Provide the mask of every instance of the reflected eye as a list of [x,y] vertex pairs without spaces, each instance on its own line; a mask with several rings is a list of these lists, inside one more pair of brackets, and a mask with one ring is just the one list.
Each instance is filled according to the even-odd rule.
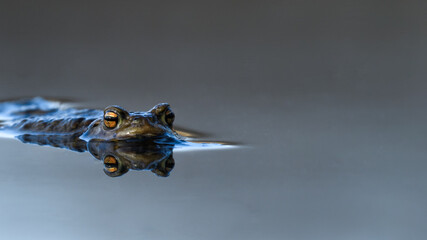
[[104,124],[107,128],[111,128],[111,129],[116,127],[118,123],[119,118],[117,113],[111,111],[107,111],[104,116]]
[[104,158],[104,162],[105,170],[108,172],[113,173],[117,171],[118,169],[118,163],[116,159],[112,156],[107,156]]

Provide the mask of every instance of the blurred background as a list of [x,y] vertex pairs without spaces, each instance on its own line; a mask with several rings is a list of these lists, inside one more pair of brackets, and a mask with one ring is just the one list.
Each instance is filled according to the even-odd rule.
[[40,96],[74,100],[84,107],[103,108],[114,103],[132,111],[147,110],[159,102],[169,102],[175,112],[177,125],[211,134],[211,139],[240,142],[242,146],[232,149],[174,153],[176,164],[169,178],[160,178],[149,172],[131,172],[119,178],[109,178],[102,171],[103,165],[88,154],[26,144],[7,139],[0,139],[2,171],[0,179],[0,230],[6,239],[365,239],[424,239],[427,234],[425,226],[427,212],[425,126],[427,38],[426,3],[421,1],[312,1],[10,1],[0,0],[0,99]]

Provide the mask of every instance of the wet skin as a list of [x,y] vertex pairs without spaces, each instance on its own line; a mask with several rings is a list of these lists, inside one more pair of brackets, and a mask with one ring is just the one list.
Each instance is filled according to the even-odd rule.
[[[16,138],[27,143],[63,148],[80,152],[89,152],[97,159],[103,161],[105,174],[111,177],[121,176],[131,170],[150,170],[158,176],[167,177],[174,166],[173,149],[175,144],[184,142],[180,136],[172,129],[175,116],[168,103],[158,104],[146,112],[129,112],[118,106],[109,106],[103,110],[64,108],[44,99],[35,98],[33,99],[0,103],[0,116],[2,116],[0,130],[12,131]],[[156,143],[157,139],[161,144]]]
[[[121,176],[130,170],[150,170],[158,176],[166,177],[173,168],[175,163],[172,156],[173,150],[176,146],[196,146],[202,147],[219,145],[221,143],[195,143],[198,141],[191,138],[192,143],[184,140],[197,135],[184,131],[175,131],[173,127],[175,116],[168,103],[158,104],[146,112],[129,112],[118,106],[109,106],[102,111],[93,109],[79,109],[63,106],[62,103],[49,101],[41,98],[32,99],[0,103],[0,133],[7,133],[25,143],[43,145],[66,149],[74,151],[91,153],[95,158],[104,162],[104,172],[111,177]],[[186,138],[176,132],[182,133]]]
[[[14,113],[15,116],[23,115],[28,117],[20,119],[16,117],[15,123],[7,127],[21,134],[32,135],[66,135],[88,141],[94,139],[98,139],[108,141],[135,139],[160,138],[166,137],[179,140],[178,134],[173,129],[174,114],[167,103],[162,103],[155,106],[147,112],[129,112],[118,106],[108,106],[103,112],[102,116],[95,112],[99,110],[85,110],[63,111],[55,115],[55,112],[30,112],[21,113],[23,112]],[[31,113],[30,117],[26,116]]]

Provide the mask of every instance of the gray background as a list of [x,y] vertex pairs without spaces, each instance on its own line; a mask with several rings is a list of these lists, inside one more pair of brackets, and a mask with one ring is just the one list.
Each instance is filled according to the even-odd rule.
[[111,104],[118,104],[130,110],[147,110],[159,102],[169,102],[175,111],[177,125],[213,134],[211,139],[241,142],[242,148],[175,153],[176,165],[169,178],[159,178],[148,172],[131,172],[120,178],[108,178],[102,171],[102,164],[87,154],[25,144],[7,139],[0,140],[1,161],[0,190],[0,227],[3,239],[151,239],[425,239],[427,233],[426,182],[426,93],[427,19],[425,2],[406,1],[133,1],[8,1],[0,0],[0,98],[5,99],[26,96],[47,96],[78,100],[83,106],[103,108]]

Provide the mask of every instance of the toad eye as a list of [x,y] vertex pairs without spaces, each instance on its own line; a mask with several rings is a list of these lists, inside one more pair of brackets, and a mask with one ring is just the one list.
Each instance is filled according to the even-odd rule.
[[174,123],[175,115],[169,108],[165,113],[165,122],[170,126],[168,127],[172,127],[173,121]]
[[118,114],[112,111],[107,111],[104,116],[104,124],[106,127],[111,129],[116,127],[119,121]]

